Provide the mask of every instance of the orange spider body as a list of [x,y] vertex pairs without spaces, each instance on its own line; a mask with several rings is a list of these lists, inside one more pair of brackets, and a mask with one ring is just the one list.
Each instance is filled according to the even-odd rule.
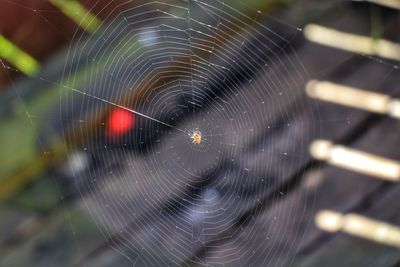
[[197,145],[201,143],[202,139],[201,134],[201,132],[197,130],[195,130],[191,135],[192,143]]

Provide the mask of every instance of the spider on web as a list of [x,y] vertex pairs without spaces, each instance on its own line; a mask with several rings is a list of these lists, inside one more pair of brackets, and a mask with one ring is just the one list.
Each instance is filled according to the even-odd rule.
[[197,129],[195,129],[190,136],[191,140],[192,138],[192,143],[197,145],[201,143],[202,139],[201,132]]

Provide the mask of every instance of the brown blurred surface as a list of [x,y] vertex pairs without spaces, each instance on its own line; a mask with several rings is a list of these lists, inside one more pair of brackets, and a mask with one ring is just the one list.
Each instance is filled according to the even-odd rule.
[[[0,33],[12,41],[16,45],[39,61],[42,62],[51,57],[59,49],[67,45],[73,38],[74,34],[83,32],[80,28],[57,8],[46,0],[33,0],[29,1],[19,0],[4,0],[0,2]],[[107,20],[117,13],[117,7],[122,1],[111,1],[102,0],[100,1],[90,0],[81,1],[86,7],[103,20]],[[1,67],[0,72],[0,91],[4,90],[11,80],[21,75],[13,69],[9,70]],[[12,68],[8,63],[2,60],[4,64]]]

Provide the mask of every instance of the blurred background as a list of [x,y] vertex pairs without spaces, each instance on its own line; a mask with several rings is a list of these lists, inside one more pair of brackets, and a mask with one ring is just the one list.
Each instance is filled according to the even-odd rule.
[[399,71],[400,49],[400,1],[396,0],[234,0],[230,1],[210,0],[131,1],[125,0],[0,0],[0,267],[47,266],[102,267],[111,266],[376,266],[400,267],[400,158],[398,134],[400,130]]

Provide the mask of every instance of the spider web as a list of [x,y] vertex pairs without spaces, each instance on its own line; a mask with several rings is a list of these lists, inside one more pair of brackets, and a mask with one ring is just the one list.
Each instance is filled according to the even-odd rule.
[[[93,153],[103,162],[114,162],[122,167],[100,179],[96,170],[79,178],[85,189],[83,195],[88,210],[113,248],[128,256],[130,260],[147,265],[182,264],[210,244],[229,238],[236,241],[231,229],[243,227],[248,221],[238,222],[238,218],[254,205],[266,189],[275,185],[281,174],[276,174],[273,180],[256,175],[261,166],[249,167],[242,163],[246,149],[277,115],[290,118],[283,107],[294,100],[295,91],[288,97],[286,87],[302,89],[294,82],[303,76],[301,63],[287,57],[285,47],[290,45],[288,39],[297,36],[298,29],[284,25],[288,32],[286,37],[261,24],[258,20],[263,15],[261,10],[252,10],[251,17],[243,13],[248,9],[243,2],[237,2],[234,8],[231,3],[216,1],[177,1],[169,3],[151,2],[127,9],[101,32],[70,51],[70,58],[86,56],[80,51],[102,46],[104,51],[85,58],[88,65],[100,66],[103,71],[87,71],[85,79],[92,81],[80,89],[65,84],[78,94],[70,95],[69,110],[90,106],[92,110],[90,121],[96,121],[101,111],[112,106],[127,106],[147,117],[139,116],[141,130],[135,134],[153,145],[138,148],[141,152],[139,156],[131,151],[137,144],[124,143],[118,148],[112,144],[90,147],[90,139],[83,141],[86,151]],[[201,130],[203,142],[195,146],[188,136],[195,128]],[[233,249],[229,261],[238,262],[247,251]],[[287,156],[288,142],[274,152]],[[254,79],[264,69],[270,70],[270,74]],[[205,260],[203,264],[219,263],[218,259]],[[273,169],[272,162],[267,161],[261,164]],[[259,142],[274,143],[271,137]],[[100,133],[95,131],[88,134],[92,138]],[[266,243],[280,241],[264,239]],[[203,262],[196,257],[191,262]],[[260,151],[251,151],[246,154],[256,154]],[[134,97],[138,94],[142,96],[140,100]],[[247,250],[255,248],[250,243]],[[261,254],[255,257],[269,257]],[[101,182],[100,191],[96,186]]]
[[[304,74],[301,63],[287,56],[290,39],[298,35],[299,29],[285,24],[286,37],[259,22],[259,18],[268,19],[261,10],[253,10],[240,1],[229,3],[218,1],[176,1],[167,3],[150,2],[127,9],[89,38],[75,36],[76,45],[70,48],[68,60],[79,62],[84,70],[84,87],[75,78],[83,75],[81,69],[66,69],[63,79],[60,122],[68,149],[76,153],[95,155],[99,165],[119,165],[118,169],[104,168],[100,172],[96,166],[88,172],[74,174],[85,208],[91,215],[109,245],[134,263],[149,265],[181,264],[203,249],[219,241],[236,242],[232,229],[241,229],[249,221],[238,222],[238,218],[254,205],[261,210],[264,205],[259,199],[269,186],[275,186],[283,174],[278,171],[273,178],[258,176],[262,169],[273,169],[274,161],[267,160],[249,168],[244,158],[272,152],[249,150],[248,145],[262,147],[274,143],[274,135],[259,139],[259,135],[267,129],[285,127],[291,124],[273,125],[275,116],[282,116],[284,121],[290,121],[291,115],[284,108],[303,89],[296,83]],[[104,111],[113,107],[122,108],[136,114],[140,129],[134,136],[153,146],[145,146],[129,143],[131,136],[117,142],[105,142],[102,135],[106,126],[103,121]],[[195,257],[189,261],[210,264],[221,262],[241,262],[241,256],[254,249],[254,245],[248,243],[248,248],[233,249],[228,259],[212,259],[203,261]],[[289,138],[273,150],[277,157],[288,157]],[[196,129],[201,130],[203,142],[194,146],[187,134]],[[278,242],[282,232],[271,240],[268,236],[264,242]],[[264,261],[268,262],[268,255],[258,254]],[[268,70],[268,75],[256,76],[263,70]],[[297,92],[291,91],[289,96],[286,88],[296,88]],[[38,78],[48,82],[58,84],[43,77]],[[250,229],[249,236],[257,235]],[[278,23],[270,17],[268,22]],[[261,248],[265,244],[255,244]]]

